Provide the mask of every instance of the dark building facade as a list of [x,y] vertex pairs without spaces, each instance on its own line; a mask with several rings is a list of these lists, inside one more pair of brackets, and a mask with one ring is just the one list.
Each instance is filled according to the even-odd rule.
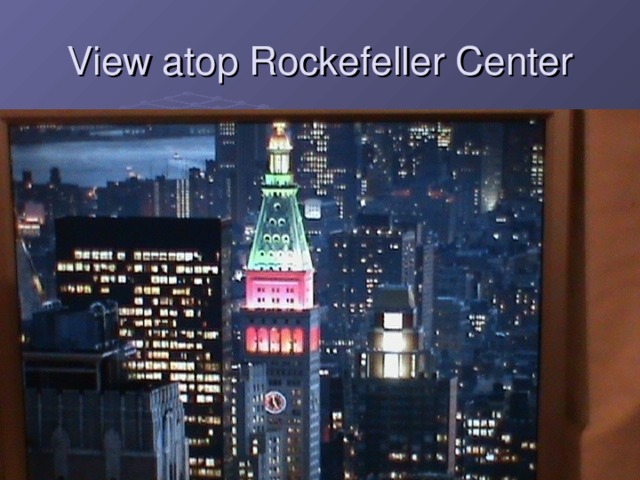
[[31,322],[32,340],[24,350],[26,426],[29,455],[29,470],[32,478],[49,478],[69,480],[135,480],[141,478],[155,478],[159,480],[188,480],[188,447],[185,435],[185,417],[177,383],[128,382],[120,373],[123,360],[135,353],[118,340],[110,326],[118,317],[114,307],[96,302],[87,310],[72,311],[58,304],[50,305],[35,314]]

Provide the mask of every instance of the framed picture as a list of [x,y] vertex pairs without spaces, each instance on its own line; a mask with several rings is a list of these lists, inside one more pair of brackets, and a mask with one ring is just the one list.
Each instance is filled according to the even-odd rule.
[[4,112],[0,132],[1,229],[1,360],[7,378],[0,417],[3,437],[13,441],[0,459],[13,478],[104,479],[155,478],[419,479],[562,478],[575,448],[570,429],[581,422],[579,391],[569,388],[567,344],[572,324],[568,294],[573,200],[572,167],[581,144],[579,112],[383,112],[49,111],[45,112]]

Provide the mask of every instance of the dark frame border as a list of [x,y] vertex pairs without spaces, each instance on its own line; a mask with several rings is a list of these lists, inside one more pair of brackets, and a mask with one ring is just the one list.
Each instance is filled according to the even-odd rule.
[[539,117],[546,120],[546,148],[545,152],[542,311],[540,366],[538,456],[538,480],[556,479],[571,480],[580,478],[580,433],[586,423],[586,360],[581,353],[585,336],[584,313],[583,237],[583,217],[582,160],[584,143],[581,112],[571,111],[370,111],[288,111],[256,110],[252,111],[180,110],[50,110],[44,111],[0,111],[0,257],[0,368],[3,390],[0,394],[0,478],[8,480],[27,480],[27,466],[20,340],[20,330],[15,247],[16,234],[13,207],[9,136],[11,126],[39,123],[77,124],[82,123],[197,123],[229,121],[250,122],[266,122],[276,118],[294,122],[318,118],[328,121],[414,121],[418,120],[473,121],[503,121]]

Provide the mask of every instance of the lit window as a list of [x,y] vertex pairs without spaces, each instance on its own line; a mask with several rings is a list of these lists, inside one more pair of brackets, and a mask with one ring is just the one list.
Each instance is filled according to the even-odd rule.
[[304,349],[304,331],[300,328],[296,328],[293,332],[293,353],[303,353]]
[[281,353],[288,354],[293,353],[293,340],[290,328],[283,328],[281,332],[280,338],[281,344]]
[[386,353],[383,360],[384,362],[383,370],[383,374],[384,378],[399,378],[399,355],[392,353]]
[[267,328],[260,328],[258,331],[258,351],[261,353],[269,353],[269,336]]
[[402,329],[403,323],[402,321],[403,319],[402,313],[384,313],[383,318],[383,328],[393,330],[398,330]]
[[274,327],[270,329],[270,352],[273,353],[279,353],[281,345],[280,344],[280,333],[278,329]]
[[384,332],[382,338],[382,347],[384,351],[391,352],[402,352],[406,348],[402,332]]

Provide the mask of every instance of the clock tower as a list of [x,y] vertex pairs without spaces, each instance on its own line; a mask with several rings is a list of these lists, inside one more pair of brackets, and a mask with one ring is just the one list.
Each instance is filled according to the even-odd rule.
[[[320,335],[320,310],[314,305],[313,290],[314,271],[297,199],[298,186],[294,182],[290,155],[292,148],[284,123],[274,123],[268,146],[268,169],[262,185],[263,198],[246,272],[246,303],[237,317],[236,328],[241,339],[240,354],[241,362],[266,365],[266,385],[263,404],[265,419],[265,453],[269,467],[266,478],[288,480],[318,480],[320,476],[320,401],[319,397]],[[277,454],[282,458],[269,458]],[[245,416],[251,412],[239,412]]]

